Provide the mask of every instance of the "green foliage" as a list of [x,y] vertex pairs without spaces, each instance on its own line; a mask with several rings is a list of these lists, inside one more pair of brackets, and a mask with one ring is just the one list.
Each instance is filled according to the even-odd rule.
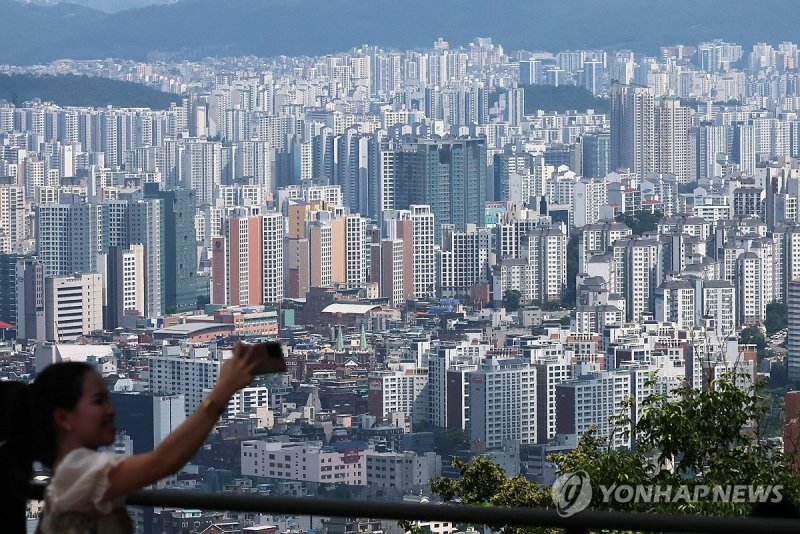
[[756,325],[752,325],[742,330],[739,336],[739,343],[742,344],[755,345],[757,352],[758,358],[762,359],[770,355],[771,351],[768,350],[767,341],[760,327]]
[[[625,481],[630,484],[687,485],[691,493],[697,484],[716,485],[784,485],[784,497],[796,502],[800,487],[793,475],[792,458],[763,440],[762,423],[768,407],[763,391],[763,382],[744,389],[736,386],[735,381],[744,375],[732,375],[717,380],[704,391],[684,385],[669,394],[657,393],[645,398],[635,428],[635,449],[631,450],[610,451],[605,438],[595,436],[593,431],[584,435],[575,450],[551,457],[562,473],[582,469],[588,471],[593,483],[609,485]],[[751,504],[706,501],[679,503],[679,513],[710,515],[749,515]],[[629,511],[675,512],[676,505],[669,503],[644,503],[632,504],[604,503],[596,495],[591,504],[596,509],[613,509]]]
[[583,110],[592,109],[600,113],[606,113],[610,110],[608,100],[594,96],[591,92],[582,87],[563,85],[559,86],[547,85],[524,85],[524,104],[525,114],[533,114],[538,110],[563,113],[569,110]]
[[49,75],[39,76],[24,74],[4,75],[0,76],[0,97],[19,107],[23,102],[37,98],[64,106],[80,106],[103,107],[110,105],[118,107],[145,107],[153,109],[168,109],[172,102],[180,102],[180,96],[161,92],[141,84],[98,77],[77,76],[72,74],[53,76]]
[[766,338],[758,325],[752,325],[751,326],[744,328],[739,335],[739,343],[742,344],[755,345],[758,350],[766,348]]
[[[493,463],[488,458],[479,456],[468,462],[461,459],[455,459],[452,465],[459,470],[460,478],[454,479],[440,477],[430,481],[431,489],[446,501],[457,501],[464,504],[487,506],[520,507],[551,508],[553,504],[549,490],[538,486],[530,482],[521,475],[513,478],[508,478],[500,466]],[[540,532],[557,532],[549,529],[505,527],[504,531],[508,534],[514,534]],[[488,525],[494,529],[501,529],[503,525]]]
[[510,312],[516,311],[519,309],[522,298],[521,292],[517,290],[508,290],[504,293],[503,300],[503,304],[506,310]]
[[[681,503],[659,502],[604,502],[599,486],[631,485],[687,487],[692,496],[697,485],[783,485],[783,498],[796,503],[800,494],[800,485],[793,464],[794,457],[768,444],[763,438],[764,420],[771,402],[761,382],[742,389],[735,384],[745,376],[733,372],[700,389],[684,385],[666,393],[654,393],[642,401],[633,434],[634,448],[614,450],[610,446],[610,436],[600,436],[594,427],[581,437],[576,449],[550,456],[559,473],[587,471],[593,487],[591,509],[601,510],[743,516],[751,513],[751,504],[719,502],[710,499]],[[445,500],[477,505],[530,506],[550,509],[553,505],[549,491],[529,482],[522,477],[508,478],[500,467],[481,456],[468,463],[458,459],[454,463],[461,475],[460,479],[439,478],[431,481],[431,489]],[[630,423],[629,415],[634,401],[629,399],[618,417],[614,418],[614,433],[624,432]],[[506,533],[547,532],[547,529],[505,528]],[[652,377],[647,384],[655,391],[660,391],[658,379]]]
[[444,428],[432,425],[426,421],[414,421],[412,427],[413,432],[433,432],[434,452],[443,458],[447,458],[469,449],[469,434],[465,431],[461,429]]
[[566,304],[564,301],[558,300],[542,301],[537,299],[532,301],[531,304],[539,308],[544,311],[552,311],[563,310],[571,307],[568,302]]
[[624,223],[631,229],[633,234],[639,236],[643,235],[644,233],[656,231],[658,223],[663,217],[663,213],[658,211],[652,212],[641,210],[631,214],[619,214],[614,220]]
[[464,430],[458,429],[448,429],[434,428],[434,451],[443,458],[449,457],[454,455],[469,448],[469,436]]
[[785,304],[776,301],[767,305],[766,310],[766,319],[764,324],[769,335],[788,327],[788,311]]

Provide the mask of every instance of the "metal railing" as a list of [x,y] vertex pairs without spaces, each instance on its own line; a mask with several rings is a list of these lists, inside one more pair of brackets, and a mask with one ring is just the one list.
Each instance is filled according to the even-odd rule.
[[[288,515],[341,517],[420,521],[437,521],[477,525],[491,524],[524,527],[543,527],[562,528],[569,534],[587,533],[596,530],[621,530],[645,532],[701,533],[736,533],[749,534],[763,532],[775,534],[800,532],[800,519],[783,519],[752,517],[717,517],[614,512],[583,511],[569,517],[561,517],[553,510],[516,507],[472,506],[452,504],[373,502],[311,497],[292,497],[221,493],[205,493],[175,490],[144,490],[129,495],[125,503],[129,505],[167,508],[249,512]],[[44,486],[33,483],[30,492],[31,499],[42,499]]]

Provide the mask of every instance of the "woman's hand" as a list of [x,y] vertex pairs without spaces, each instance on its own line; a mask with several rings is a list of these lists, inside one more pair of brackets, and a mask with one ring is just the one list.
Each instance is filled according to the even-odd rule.
[[230,397],[239,390],[249,385],[252,381],[259,367],[260,359],[252,347],[238,341],[233,348],[233,356],[224,361],[221,367],[216,386],[226,397]]

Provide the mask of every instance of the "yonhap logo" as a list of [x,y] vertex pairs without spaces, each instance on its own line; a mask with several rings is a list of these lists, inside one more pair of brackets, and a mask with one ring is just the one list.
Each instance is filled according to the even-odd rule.
[[640,504],[680,504],[706,501],[718,503],[748,503],[781,502],[784,497],[784,485],[707,485],[703,484],[681,485],[630,484],[592,485],[590,477],[586,471],[577,471],[572,473],[565,473],[557,478],[551,488],[551,494],[558,513],[562,517],[569,517],[586,509],[591,503],[595,490],[598,503],[619,505]]
[[557,509],[558,514],[563,517],[568,517],[587,508],[592,500],[592,489],[589,474],[585,471],[578,471],[573,473],[567,473],[560,476],[556,479],[551,489],[552,497]]

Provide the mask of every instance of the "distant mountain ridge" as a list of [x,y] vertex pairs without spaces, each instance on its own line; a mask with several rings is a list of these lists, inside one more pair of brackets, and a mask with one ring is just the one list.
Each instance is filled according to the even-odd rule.
[[70,3],[84,7],[108,13],[113,13],[125,10],[139,8],[153,5],[169,3],[175,0],[70,0],[17,0],[19,3],[42,6],[54,6],[61,3]]
[[26,101],[34,99],[51,102],[64,106],[104,107],[108,105],[119,107],[147,107],[153,109],[169,109],[171,103],[180,101],[180,95],[165,93],[137,83],[98,77],[77,76],[72,74],[53,76],[15,75],[0,74],[0,98],[18,106]]
[[182,0],[174,4],[155,5],[109,14],[65,2],[51,7],[0,0],[0,17],[11,21],[0,34],[0,63],[29,64],[63,58],[94,58],[119,57],[144,60],[150,52],[183,52],[198,57],[209,55],[316,55],[341,51],[366,43],[402,49],[428,47],[439,35],[455,44],[465,44],[477,36],[491,37],[509,50],[558,50],[574,48],[629,48],[656,54],[659,46],[680,43],[691,44],[716,37],[747,45],[763,41],[777,43],[796,35],[795,22],[800,14],[800,3],[793,0],[675,0],[669,4],[660,0],[511,0],[502,3],[483,0],[273,0]]

